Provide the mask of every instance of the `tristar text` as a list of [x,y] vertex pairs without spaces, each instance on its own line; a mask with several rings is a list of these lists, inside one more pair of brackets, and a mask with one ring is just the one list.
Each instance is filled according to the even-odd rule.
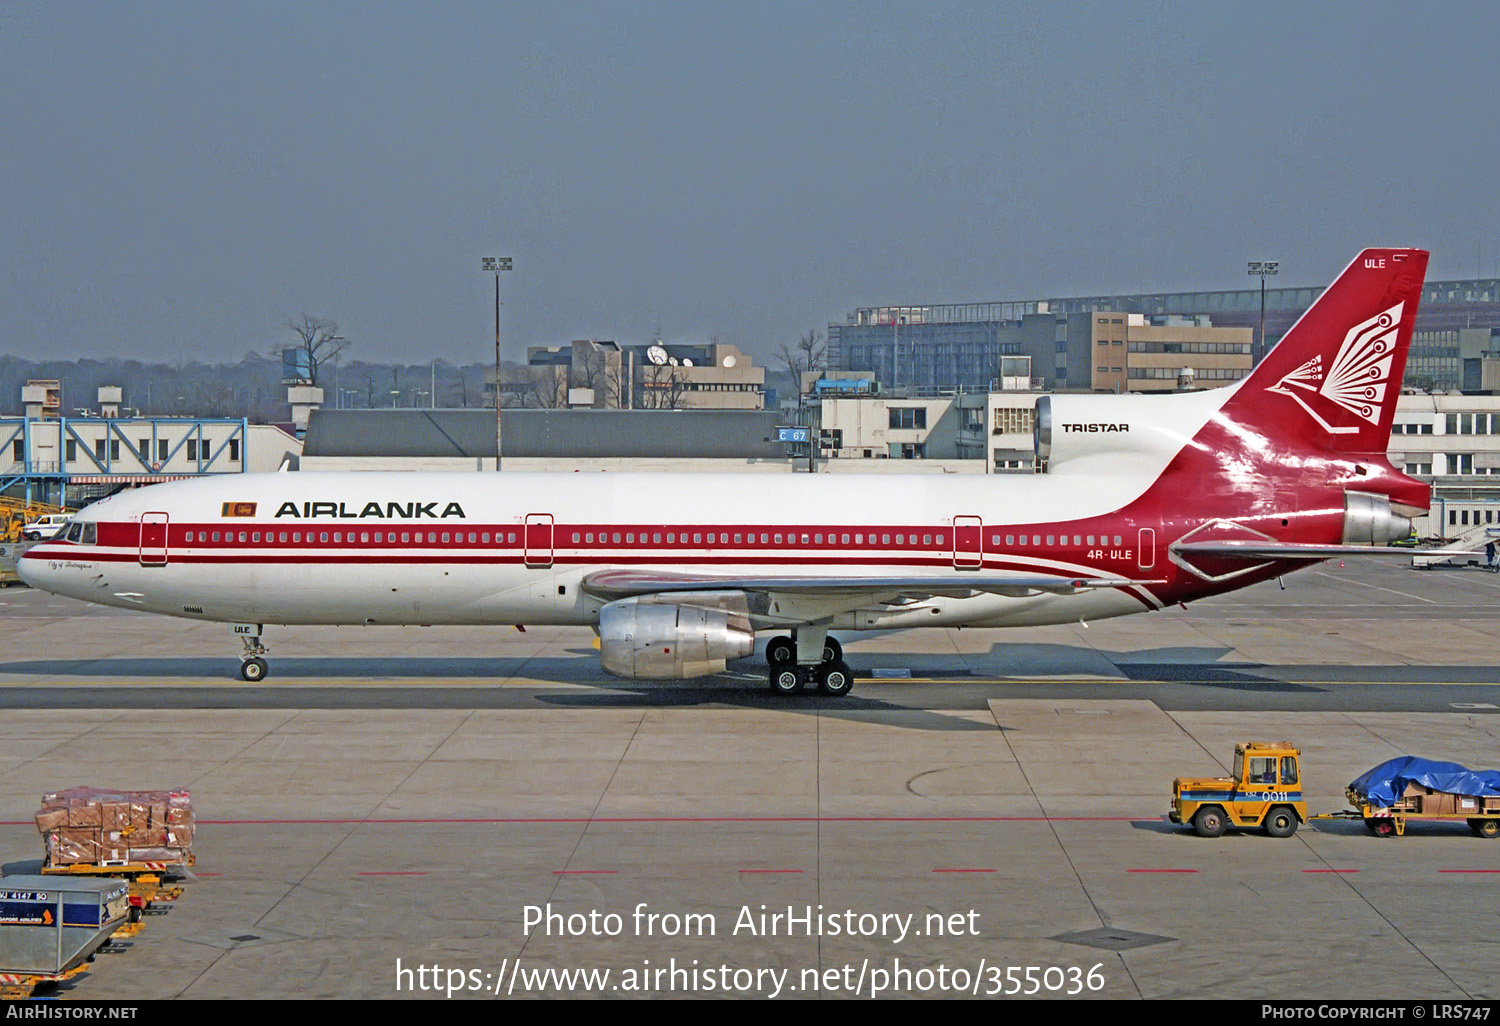
[[300,507],[295,502],[287,501],[281,504],[274,517],[313,518],[324,517],[350,519],[374,518],[391,519],[417,519],[421,518],[442,519],[451,517],[467,518],[458,502],[449,502],[437,513],[438,502],[381,503],[370,501],[357,510],[344,502],[303,502]]
[[1115,432],[1130,432],[1129,423],[1087,423],[1083,424],[1067,423],[1061,425],[1065,433],[1075,432],[1090,433]]

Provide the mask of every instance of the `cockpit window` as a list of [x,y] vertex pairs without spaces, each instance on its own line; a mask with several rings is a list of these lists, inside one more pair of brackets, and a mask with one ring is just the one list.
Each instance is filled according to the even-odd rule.
[[82,526],[81,544],[88,545],[92,545],[96,544],[97,525],[93,522],[86,522]]
[[68,527],[63,536],[64,540],[72,542],[79,542],[81,539],[83,524],[75,522]]

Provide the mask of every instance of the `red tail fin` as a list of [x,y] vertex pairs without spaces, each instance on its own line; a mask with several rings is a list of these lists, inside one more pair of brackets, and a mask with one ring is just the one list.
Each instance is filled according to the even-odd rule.
[[1359,255],[1296,323],[1227,402],[1222,413],[1232,421],[1255,428],[1283,442],[1298,442],[1315,450],[1341,453],[1382,455],[1386,452],[1429,255],[1419,249],[1368,249]]

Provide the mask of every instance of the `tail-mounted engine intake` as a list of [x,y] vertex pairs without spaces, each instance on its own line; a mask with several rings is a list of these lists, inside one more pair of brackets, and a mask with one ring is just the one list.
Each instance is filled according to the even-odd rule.
[[1390,498],[1384,495],[1352,491],[1345,491],[1345,515],[1342,542],[1347,545],[1374,545],[1383,546],[1407,539],[1412,532],[1412,520],[1394,513]]
[[743,593],[723,592],[686,595],[634,597],[611,602],[601,607],[598,626],[603,669],[618,676],[640,679],[685,679],[724,671],[728,660],[746,657],[754,651],[754,638]]

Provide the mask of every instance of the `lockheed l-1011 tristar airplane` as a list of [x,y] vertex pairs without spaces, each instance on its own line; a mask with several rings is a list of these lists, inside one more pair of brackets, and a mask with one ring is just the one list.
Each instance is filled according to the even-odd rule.
[[791,695],[812,682],[831,696],[848,693],[853,677],[831,632],[930,626],[1019,627],[1085,621],[1151,610],[1240,588],[1345,553],[1392,552],[1430,502],[1429,486],[1394,469],[1385,455],[1428,255],[1417,249],[1368,249],[1358,256],[1246,379],[1226,388],[1162,396],[1052,395],[1037,401],[1036,436],[1040,474],[999,476],[717,475],[500,473],[288,473],[228,476],[165,484],[114,496],[83,509],[63,534],[24,553],[19,573],[36,587],[92,602],[233,624],[246,645],[240,675],[254,682],[267,674],[262,624],[550,624],[594,627],[606,671],[632,678],[686,678],[713,673],[752,653],[756,632],[780,632],[766,646],[771,690]]

